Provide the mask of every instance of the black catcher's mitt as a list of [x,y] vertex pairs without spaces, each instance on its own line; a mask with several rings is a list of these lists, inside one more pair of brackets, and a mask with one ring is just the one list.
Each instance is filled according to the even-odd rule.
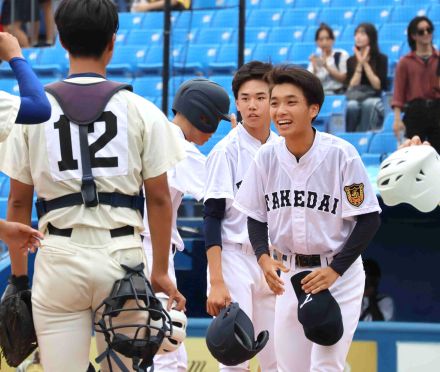
[[2,297],[0,305],[0,346],[3,354],[9,366],[16,367],[20,364],[34,351],[37,346],[36,336],[32,318],[31,291],[29,287],[27,276],[15,277],[13,274],[8,281],[9,283]]

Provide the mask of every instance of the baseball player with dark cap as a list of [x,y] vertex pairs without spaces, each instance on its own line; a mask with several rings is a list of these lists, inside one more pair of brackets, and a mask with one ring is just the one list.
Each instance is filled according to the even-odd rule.
[[[378,201],[371,185],[366,171],[356,149],[346,141],[326,133],[321,133],[312,127],[312,122],[318,114],[324,99],[323,88],[318,78],[305,70],[286,65],[274,68],[266,77],[271,86],[270,109],[271,117],[282,137],[281,141],[263,146],[256,155],[235,199],[234,206],[248,216],[248,228],[249,236],[260,266],[269,286],[277,296],[275,314],[275,344],[279,372],[298,371],[343,372],[345,361],[359,318],[365,278],[360,255],[372,239],[380,224]],[[324,346],[307,338],[310,332],[301,324],[297,308],[307,309],[311,298],[328,288],[341,310],[343,329],[342,337],[331,346]],[[300,282],[303,293],[298,297],[289,281],[294,274],[311,270]],[[279,253],[281,262],[271,258],[268,243],[268,237]],[[276,274],[281,268],[281,275]]]
[[[172,108],[175,116],[170,126],[179,138],[188,156],[167,172],[168,185],[170,190],[172,205],[172,227],[168,274],[172,281],[176,284],[176,275],[174,269],[174,256],[176,251],[184,251],[184,243],[177,228],[177,214],[184,195],[189,195],[198,200],[203,199],[206,177],[205,166],[206,158],[194,144],[203,145],[215,132],[221,119],[230,120],[228,113],[230,104],[229,96],[221,86],[214,82],[206,79],[196,78],[184,82],[179,88],[174,99]],[[187,370],[187,358],[184,345],[181,345],[177,351],[161,355],[156,355],[154,360],[156,372],[182,372]],[[150,231],[148,227],[148,211],[146,208],[144,216],[145,230],[142,234],[144,236],[143,243],[147,257],[147,262],[151,265],[152,249]]]
[[[32,290],[32,304],[35,328],[44,369],[49,372],[85,372],[89,364],[92,314],[109,294],[115,282],[125,276],[126,272],[122,266],[135,267],[146,262],[140,234],[144,230],[142,214],[144,203],[139,191],[145,187],[153,254],[152,275],[146,271],[156,292],[163,292],[169,296],[169,307],[174,301],[178,310],[185,309],[185,299],[179,292],[167,273],[171,231],[171,204],[166,172],[185,157],[184,148],[163,113],[152,103],[129,91],[130,87],[105,80],[105,69],[112,56],[118,27],[118,10],[111,0],[62,0],[58,7],[55,16],[61,42],[69,53],[70,67],[68,79],[46,86],[52,110],[51,118],[41,125],[14,127],[6,143],[0,169],[11,178],[8,212],[8,220],[30,224],[34,190],[38,198],[39,229],[44,235],[41,249],[37,252]],[[21,250],[14,249],[10,251],[12,274],[26,278],[28,260]],[[146,311],[129,313],[120,313],[112,325],[146,322]],[[107,347],[102,335],[96,335],[99,354]],[[131,369],[133,361],[120,355],[124,365]],[[109,371],[109,365],[103,361],[100,371]]]

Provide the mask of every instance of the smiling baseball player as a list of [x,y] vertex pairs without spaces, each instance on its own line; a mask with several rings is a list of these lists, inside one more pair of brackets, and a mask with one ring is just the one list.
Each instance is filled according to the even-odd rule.
[[[256,155],[235,199],[234,207],[248,216],[248,232],[259,264],[271,289],[277,294],[275,317],[275,344],[279,372],[310,372],[342,372],[353,335],[359,318],[365,278],[360,254],[368,245],[380,225],[378,202],[360,158],[355,148],[345,141],[329,134],[319,132],[310,125],[318,113],[325,97],[320,80],[308,71],[288,66],[275,67],[267,78],[271,85],[270,114],[283,140],[263,146]],[[295,274],[306,270],[312,270],[301,282],[303,290],[308,294],[301,306],[313,300],[313,295],[328,288],[339,305],[342,315],[344,332],[341,339],[331,346],[318,345],[306,338],[297,313],[298,301],[289,279]],[[282,262],[271,259],[267,236],[280,253]],[[281,268],[281,276],[276,275]]]
[[[232,301],[238,302],[241,308],[253,322],[256,334],[267,329],[271,335],[267,345],[258,355],[262,372],[277,371],[275,352],[273,345],[273,322],[275,297],[271,292],[259,268],[248,238],[246,222],[246,216],[232,206],[236,194],[257,150],[265,143],[271,143],[277,139],[277,135],[270,131],[269,102],[269,85],[262,78],[272,68],[271,64],[254,61],[243,65],[235,74],[232,85],[237,108],[244,120],[213,148],[207,159],[207,178],[205,192],[205,216],[204,220],[205,238],[209,269],[209,293],[207,303],[207,312],[214,317],[218,312]],[[220,371],[249,371],[247,362],[234,367],[220,366]]]
[[[197,200],[203,199],[206,176],[205,167],[206,158],[194,144],[203,145],[215,132],[221,119],[230,120],[228,113],[230,102],[228,94],[221,86],[210,80],[197,78],[184,82],[179,88],[173,102],[173,110],[175,117],[170,125],[172,129],[180,139],[188,156],[167,172],[167,176],[173,208],[171,242],[168,271],[171,280],[176,284],[176,275],[174,269],[174,256],[176,251],[184,251],[184,243],[177,228],[177,212],[185,194],[190,195]],[[155,372],[183,372],[187,370],[187,356],[183,343],[176,352],[155,356],[154,361]],[[147,257],[147,261],[151,267],[152,257],[152,249],[150,231],[148,225],[148,212],[145,208],[144,221],[145,227],[143,242]]]

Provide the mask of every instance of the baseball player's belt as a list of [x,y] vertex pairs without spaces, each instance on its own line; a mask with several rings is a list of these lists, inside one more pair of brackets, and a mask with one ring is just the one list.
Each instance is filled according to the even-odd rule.
[[[134,234],[134,228],[135,227],[126,225],[122,227],[114,229],[110,229],[109,231],[111,236],[111,238],[115,238],[123,236],[132,235]],[[48,226],[48,230],[50,235],[54,235],[66,237],[71,237],[73,229],[74,228],[69,228],[61,229],[56,227],[49,223]]]
[[321,265],[321,256],[317,254],[313,255],[304,255],[300,254],[286,255],[283,254],[281,257],[282,261],[286,262],[292,259],[296,260],[295,261],[295,266],[298,267],[305,268],[320,267]]

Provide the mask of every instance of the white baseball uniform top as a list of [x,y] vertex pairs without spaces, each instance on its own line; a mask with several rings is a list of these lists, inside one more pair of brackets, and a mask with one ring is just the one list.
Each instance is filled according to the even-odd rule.
[[[307,70],[315,74],[320,80],[322,84],[323,88],[325,92],[329,91],[330,92],[343,88],[343,84],[332,77],[326,68],[322,65],[318,66],[316,73],[314,73],[313,65],[310,61]],[[331,56],[327,60],[327,65],[332,68],[337,70],[342,73],[347,73],[347,62],[349,55],[345,50],[341,49],[333,49]],[[340,57],[338,66],[336,66],[336,62],[334,57],[336,52],[340,52]]]
[[8,136],[11,131],[17,117],[18,112],[20,107],[20,97],[11,95],[8,93],[0,90],[0,142],[4,141]]
[[355,226],[355,216],[380,211],[379,205],[366,171],[356,149],[344,140],[329,134],[316,131],[315,138],[312,147],[299,160],[287,149],[284,138],[263,146],[257,154],[236,197],[234,207],[256,220],[268,223],[270,241],[282,254],[337,254],[343,247]]
[[[225,215],[221,225],[222,227],[221,234],[223,243],[237,243],[250,245],[247,230],[247,217],[238,210],[233,207],[234,198],[253,159],[258,150],[262,146],[261,142],[249,134],[242,124],[238,124],[235,128],[230,131],[221,141],[217,143],[208,156],[207,161],[207,179],[205,189],[205,201],[209,199],[226,199]],[[266,143],[273,143],[278,137],[274,132],[270,132],[269,138]]]
[[[185,247],[177,228],[177,215],[179,207],[185,194],[190,195],[200,202],[203,197],[205,178],[205,166],[206,158],[198,149],[194,144],[186,140],[182,131],[177,125],[170,123],[172,129],[180,139],[187,155],[185,159],[178,163],[171,169],[167,173],[168,182],[172,203],[172,225],[171,244],[174,244],[178,250],[182,251]],[[145,207],[144,220],[145,229],[142,235],[147,239],[151,239],[149,230],[147,209]]]
[[[94,178],[98,192],[117,192],[129,195],[138,195],[145,179],[160,176],[185,157],[181,142],[171,128],[166,117],[154,104],[127,90],[122,90],[115,94],[108,103],[104,111],[113,114],[108,116],[117,120],[100,121],[94,122],[93,129],[88,136]],[[82,174],[78,127],[65,118],[56,100],[48,93],[48,98],[52,108],[51,118],[41,125],[21,126],[15,125],[2,150],[0,169],[10,177],[23,183],[34,186],[38,197],[49,200],[65,195],[80,192]],[[112,229],[127,225],[133,226],[142,231],[144,227],[141,214],[132,209],[99,204],[96,208],[87,208],[83,205],[63,208],[51,211],[39,219],[39,227],[43,232],[48,222],[59,228],[68,228],[80,225],[96,228]],[[76,77],[66,81],[82,84],[98,82],[104,79],[95,77]],[[100,164],[107,163],[106,166],[93,166],[93,161]]]

